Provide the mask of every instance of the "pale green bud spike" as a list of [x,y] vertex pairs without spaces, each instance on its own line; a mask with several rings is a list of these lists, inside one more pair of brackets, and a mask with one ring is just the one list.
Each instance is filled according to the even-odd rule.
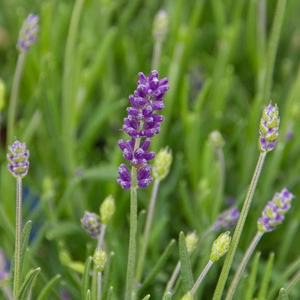
[[210,260],[213,262],[215,262],[222,256],[226,253],[229,247],[231,239],[230,235],[229,237],[230,232],[228,231],[226,232],[221,234],[214,242],[212,246],[212,251],[210,256]]
[[198,242],[198,237],[195,232],[191,232],[193,233],[189,233],[185,238],[187,248],[188,252],[191,252],[195,249]]
[[4,83],[0,78],[0,112],[4,109],[5,103],[6,88]]
[[103,272],[107,260],[107,256],[106,252],[102,249],[98,250],[100,249],[97,248],[93,256],[93,260],[95,268],[96,268],[97,272]]
[[168,16],[166,12],[162,10],[160,10],[156,15],[153,22],[153,27],[152,32],[155,42],[163,42],[165,39],[168,32]]
[[188,292],[180,299],[183,300],[193,300],[194,298],[190,292]]
[[210,133],[209,138],[211,144],[213,148],[218,149],[222,148],[225,144],[225,142],[220,132],[218,131],[214,131]]
[[101,222],[106,225],[108,224],[108,223],[115,211],[115,201],[113,197],[114,196],[108,195],[110,196],[106,197],[100,207],[100,212]]
[[154,160],[152,171],[153,178],[156,180],[162,181],[168,174],[172,163],[172,159],[173,159],[171,150],[167,147],[166,148],[162,148],[157,154]]

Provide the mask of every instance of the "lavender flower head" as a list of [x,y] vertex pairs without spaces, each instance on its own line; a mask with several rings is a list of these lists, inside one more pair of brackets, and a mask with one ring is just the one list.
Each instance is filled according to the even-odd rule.
[[26,150],[26,147],[24,142],[23,144],[16,140],[13,144],[12,146],[8,147],[9,151],[10,152],[6,155],[10,163],[8,164],[8,168],[9,170],[15,178],[23,178],[27,174],[29,166],[29,162],[28,160],[29,156],[29,152],[30,151]]
[[37,16],[33,14],[29,14],[29,15],[25,20],[19,34],[19,37],[17,47],[20,52],[26,52],[30,50],[31,45],[35,42],[37,37],[37,33],[39,29],[38,23],[39,19],[38,16]]
[[284,215],[285,215],[290,208],[291,206],[291,202],[294,197],[293,194],[289,192],[285,187],[281,192],[275,194],[272,200],[267,203],[262,213],[262,217],[258,219],[258,230],[261,232],[269,232],[274,230],[278,224],[281,224],[285,217]]
[[224,230],[235,226],[237,222],[240,215],[240,213],[237,207],[233,207],[224,211],[220,214],[219,215],[213,225],[212,225],[214,230],[217,231]]
[[87,234],[94,238],[97,238],[100,233],[101,229],[101,225],[100,216],[97,215],[97,214],[89,212],[86,211],[83,218],[81,220],[81,224],[82,226],[85,230]]
[[260,122],[259,131],[260,135],[258,143],[259,149],[262,152],[268,152],[274,149],[276,141],[278,137],[278,129],[280,121],[279,116],[279,112],[278,107],[271,104],[269,104],[264,110]]
[[[155,157],[155,153],[147,151],[150,145],[150,139],[160,132],[160,123],[164,120],[163,116],[154,112],[154,111],[163,109],[164,105],[163,98],[166,92],[169,88],[168,82],[168,78],[158,79],[158,72],[152,70],[148,78],[143,73],[139,73],[139,80],[137,84],[137,88],[134,92],[134,94],[129,96],[129,100],[131,104],[127,109],[128,116],[124,120],[123,131],[127,133],[131,139],[127,141],[119,140],[118,144],[123,153],[123,157],[130,162],[131,166],[137,169],[137,186],[141,188],[145,188],[151,183],[153,179],[151,176],[151,166],[146,163]],[[131,174],[128,168],[125,164],[121,164],[118,170],[119,176],[117,181],[123,189],[129,189],[132,187]]]

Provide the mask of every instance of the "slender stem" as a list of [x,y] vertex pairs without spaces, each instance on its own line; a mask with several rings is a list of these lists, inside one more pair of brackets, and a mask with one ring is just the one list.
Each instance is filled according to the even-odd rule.
[[153,187],[148,210],[147,215],[146,222],[142,239],[141,248],[137,265],[136,278],[136,282],[139,283],[141,279],[144,262],[148,245],[149,241],[150,231],[152,223],[155,205],[157,197],[158,190],[160,182],[159,180],[155,180]]
[[236,272],[233,280],[230,286],[226,297],[225,300],[231,300],[234,294],[241,277],[248,262],[253,252],[264,233],[258,231],[253,239],[244,256]]
[[213,263],[210,259],[209,261],[198,278],[196,282],[191,290],[191,295],[194,295],[196,291],[199,287],[204,278],[209,270],[213,264]]
[[131,185],[132,183],[130,202],[130,229],[129,246],[128,261],[127,266],[126,287],[125,296],[125,300],[132,300],[133,290],[133,284],[135,268],[136,256],[136,249],[137,221],[137,169],[133,167],[132,170],[132,177],[131,175],[132,180]]
[[97,300],[101,300],[102,296],[101,284],[102,280],[102,272],[97,272]]
[[15,255],[14,276],[14,283],[13,292],[14,298],[17,298],[20,286],[21,271],[21,242],[22,220],[22,178],[18,176],[16,183],[16,224],[15,245]]
[[101,229],[100,235],[98,237],[97,245],[97,249],[100,250],[103,245],[104,237],[106,230],[106,225],[104,224],[102,224]]
[[257,184],[262,168],[265,158],[266,152],[260,154],[253,176],[249,187],[239,219],[235,229],[233,237],[221,272],[213,298],[213,300],[219,300],[221,299],[224,288],[231,266],[237,247],[248,213]]
[[272,80],[274,69],[275,60],[280,34],[286,3],[287,0],[278,0],[277,3],[271,34],[269,43],[268,47],[267,60],[267,65],[265,83],[264,88],[263,101],[269,103],[270,99]]
[[155,42],[153,50],[152,63],[152,68],[150,69],[154,70],[158,70],[159,68],[161,54],[162,44],[161,42]]
[[15,121],[17,113],[17,106],[19,91],[20,83],[22,75],[25,58],[25,53],[21,52],[18,57],[16,69],[14,76],[12,90],[9,102],[7,126],[7,146],[13,139],[14,135],[14,131]]
[[180,261],[178,261],[175,268],[169,281],[168,282],[165,290],[165,294],[169,292],[172,293],[172,290],[176,280],[177,279],[180,272],[181,266],[181,265]]
[[1,287],[2,291],[5,296],[7,300],[14,300],[12,292],[10,288],[10,286],[6,285],[8,286],[5,286]]

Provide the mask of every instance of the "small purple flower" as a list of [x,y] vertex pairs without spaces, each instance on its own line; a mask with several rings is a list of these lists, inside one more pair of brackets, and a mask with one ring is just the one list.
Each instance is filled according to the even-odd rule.
[[262,213],[262,217],[258,219],[258,230],[261,232],[269,232],[275,230],[276,226],[282,223],[285,217],[286,212],[290,209],[292,199],[294,198],[293,194],[289,192],[285,187],[281,192],[275,194],[272,200],[267,203]]
[[33,14],[29,14],[29,15],[25,20],[19,34],[19,37],[17,47],[18,48],[20,52],[26,52],[30,50],[31,45],[35,42],[37,37],[37,33],[39,29],[38,23],[39,19],[39,17]]
[[26,146],[24,142],[23,144],[16,140],[13,144],[12,146],[8,147],[9,151],[10,152],[6,155],[10,163],[8,164],[8,168],[9,170],[15,178],[23,178],[27,174],[29,166],[29,162],[28,160],[29,156],[29,152],[26,148]]
[[240,215],[240,213],[237,207],[233,207],[224,211],[220,214],[219,215],[213,225],[212,225],[214,230],[217,231],[224,230],[235,226],[237,222]]
[[94,238],[97,238],[100,233],[101,229],[101,225],[100,216],[97,215],[97,214],[89,212],[86,211],[83,218],[81,220],[81,224],[82,226],[85,230],[87,234]]
[[279,112],[278,107],[271,104],[270,104],[264,109],[260,123],[259,130],[260,136],[258,142],[259,150],[262,152],[268,152],[274,149],[276,141],[278,137],[278,129],[280,121],[279,116]]
[[[143,73],[139,73],[139,80],[137,84],[137,88],[134,92],[134,94],[129,96],[129,100],[132,106],[127,108],[128,115],[124,120],[123,131],[127,133],[131,139],[127,141],[119,140],[118,144],[123,153],[123,157],[130,162],[131,166],[137,168],[137,183],[138,187],[143,188],[147,187],[153,180],[150,174],[151,167],[147,163],[155,157],[155,153],[147,151],[151,143],[150,138],[151,138],[160,132],[160,124],[165,118],[161,115],[154,112],[157,110],[162,110],[164,106],[163,98],[169,87],[167,78],[158,79],[158,72],[153,70],[147,78]],[[119,175],[117,181],[123,189],[131,189],[131,175],[129,170],[126,165],[122,164],[118,170]]]

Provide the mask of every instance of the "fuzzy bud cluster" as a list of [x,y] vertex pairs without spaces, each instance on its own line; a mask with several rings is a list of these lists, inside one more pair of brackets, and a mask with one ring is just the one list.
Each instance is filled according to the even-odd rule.
[[160,10],[156,15],[153,22],[153,27],[152,32],[155,42],[160,43],[164,41],[168,32],[168,15],[165,10]]
[[185,240],[188,252],[192,252],[196,247],[198,242],[198,237],[196,233],[194,232],[190,233],[185,237]]
[[294,197],[292,193],[291,193],[285,188],[280,192],[275,194],[272,200],[267,203],[262,213],[262,217],[258,219],[258,230],[261,232],[269,232],[275,230],[276,226],[282,223],[288,210],[289,210],[291,206],[291,202]]
[[280,121],[279,116],[279,111],[277,105],[274,105],[270,104],[263,110],[262,119],[261,117],[259,128],[259,132],[260,136],[258,141],[258,145],[260,152],[268,152],[274,149],[276,141],[278,137],[278,129]]
[[29,152],[26,148],[26,147],[25,143],[20,143],[20,142],[16,140],[13,144],[12,146],[8,147],[9,151],[10,152],[6,155],[10,163],[8,164],[8,168],[9,170],[15,178],[23,178],[27,174],[29,167],[29,162],[28,160],[29,156]]
[[231,239],[229,230],[226,232],[221,234],[214,242],[212,246],[212,250],[211,252],[210,259],[212,262],[216,262],[222,256],[226,253],[229,247]]
[[162,148],[157,154],[154,160],[152,172],[152,174],[155,180],[157,180],[162,181],[168,174],[169,173],[172,162],[173,157],[172,156],[172,151],[167,148]]
[[[151,160],[155,157],[155,153],[147,151],[150,145],[150,139],[160,132],[160,124],[165,118],[161,115],[154,112],[159,111],[164,108],[163,98],[166,92],[169,88],[168,82],[168,78],[158,79],[158,72],[152,70],[148,78],[143,73],[139,73],[139,80],[137,84],[137,88],[134,92],[134,94],[129,96],[129,100],[131,104],[127,109],[128,116],[124,120],[123,131],[129,135],[130,139],[127,141],[119,140],[118,144],[123,153],[123,157],[130,162],[131,166],[137,169],[137,186],[141,188],[145,188],[151,183],[153,179],[151,176],[151,166],[147,164],[149,160]],[[117,181],[123,189],[130,189],[132,184],[131,181],[131,174],[128,168],[125,164],[121,164],[118,170],[119,177]]]
[[94,265],[98,273],[99,272],[103,272],[107,260],[107,256],[106,252],[102,249],[96,249],[94,253],[93,258]]
[[31,46],[36,40],[39,27],[38,25],[39,17],[33,14],[29,14],[29,15],[25,20],[19,34],[19,37],[17,46],[19,51],[22,52],[28,52]]
[[113,197],[114,196],[108,195],[110,196],[106,197],[100,207],[100,212],[101,222],[106,225],[108,224],[108,223],[115,211],[115,201]]
[[101,223],[100,216],[97,215],[97,214],[89,212],[86,211],[82,219],[81,220],[81,224],[82,226],[85,230],[87,234],[94,238],[97,238],[100,233],[101,229]]

